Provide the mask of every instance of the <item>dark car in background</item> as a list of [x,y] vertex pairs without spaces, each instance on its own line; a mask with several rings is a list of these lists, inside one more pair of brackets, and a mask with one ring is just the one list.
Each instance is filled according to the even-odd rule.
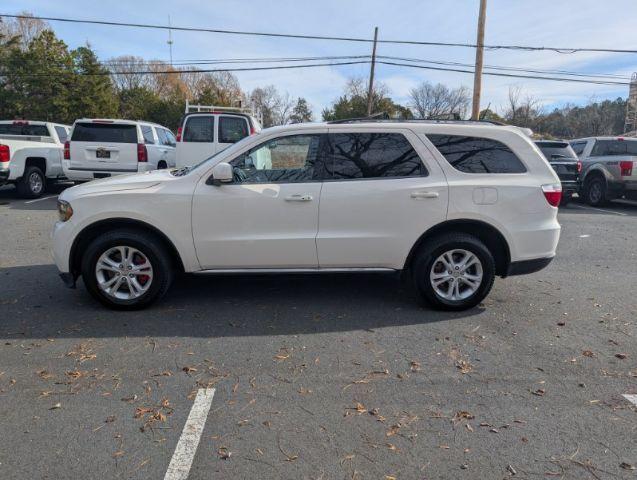
[[562,189],[562,200],[560,205],[564,206],[571,200],[574,193],[579,193],[580,183],[580,173],[582,168],[582,164],[569,142],[558,140],[540,140],[535,142],[549,162],[561,181]]

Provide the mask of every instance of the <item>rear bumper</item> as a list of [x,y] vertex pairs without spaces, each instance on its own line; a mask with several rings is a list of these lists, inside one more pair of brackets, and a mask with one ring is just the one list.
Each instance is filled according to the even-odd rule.
[[574,181],[570,180],[572,181],[561,181],[561,183],[563,195],[571,195],[575,193],[579,193],[580,189],[580,182],[578,181]]
[[533,259],[514,262],[511,262],[508,267],[507,276],[525,275],[526,274],[534,273],[543,269],[551,263],[554,257],[547,257],[543,258]]
[[11,170],[7,169],[5,170],[0,170],[0,186],[1,186],[7,183],[8,179],[9,179],[10,171]]
[[138,170],[103,170],[81,169],[68,168],[64,170],[65,175],[69,180],[82,182],[83,181],[90,181],[96,179],[120,175],[138,173]]

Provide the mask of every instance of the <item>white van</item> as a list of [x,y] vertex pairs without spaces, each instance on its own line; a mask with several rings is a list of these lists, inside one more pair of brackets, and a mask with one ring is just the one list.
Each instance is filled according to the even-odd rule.
[[140,172],[175,167],[175,149],[176,139],[170,130],[163,126],[147,122],[115,119],[80,119],[75,121],[69,140],[65,143],[63,167],[66,178],[75,181],[86,181],[120,174]]
[[195,165],[246,137],[261,132],[261,125],[250,109],[199,105],[191,105],[186,103],[186,112],[181,120],[177,135],[177,167],[182,167]]

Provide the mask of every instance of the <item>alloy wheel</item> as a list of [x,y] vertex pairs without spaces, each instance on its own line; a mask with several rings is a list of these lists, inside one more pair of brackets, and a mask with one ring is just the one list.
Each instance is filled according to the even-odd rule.
[[147,256],[138,249],[128,246],[117,246],[109,249],[100,256],[95,267],[95,273],[99,289],[109,297],[119,300],[130,300],[138,298],[148,291],[153,281],[153,268]]
[[436,259],[432,266],[430,273],[430,282],[436,294],[443,299],[450,301],[458,301],[466,299],[470,297],[477,292],[482,282],[483,276],[483,269],[482,264],[478,257],[473,253],[464,249],[454,249],[445,252]]

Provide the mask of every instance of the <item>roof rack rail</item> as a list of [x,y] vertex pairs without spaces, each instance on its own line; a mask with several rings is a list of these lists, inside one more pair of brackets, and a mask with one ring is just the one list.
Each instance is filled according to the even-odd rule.
[[261,124],[262,122],[261,115],[256,113],[252,108],[246,107],[231,107],[225,106],[205,105],[191,104],[187,99],[186,101],[185,113],[197,113],[216,112],[239,113],[249,115],[257,119]]
[[390,118],[386,112],[383,112],[369,116],[329,121],[328,124],[341,124],[375,122],[381,123],[385,122],[390,123],[424,123],[457,124],[469,124],[473,123],[478,124],[487,124],[494,125],[503,126],[507,125],[501,122],[486,120],[474,120],[452,119],[431,118],[429,119],[400,119]]

